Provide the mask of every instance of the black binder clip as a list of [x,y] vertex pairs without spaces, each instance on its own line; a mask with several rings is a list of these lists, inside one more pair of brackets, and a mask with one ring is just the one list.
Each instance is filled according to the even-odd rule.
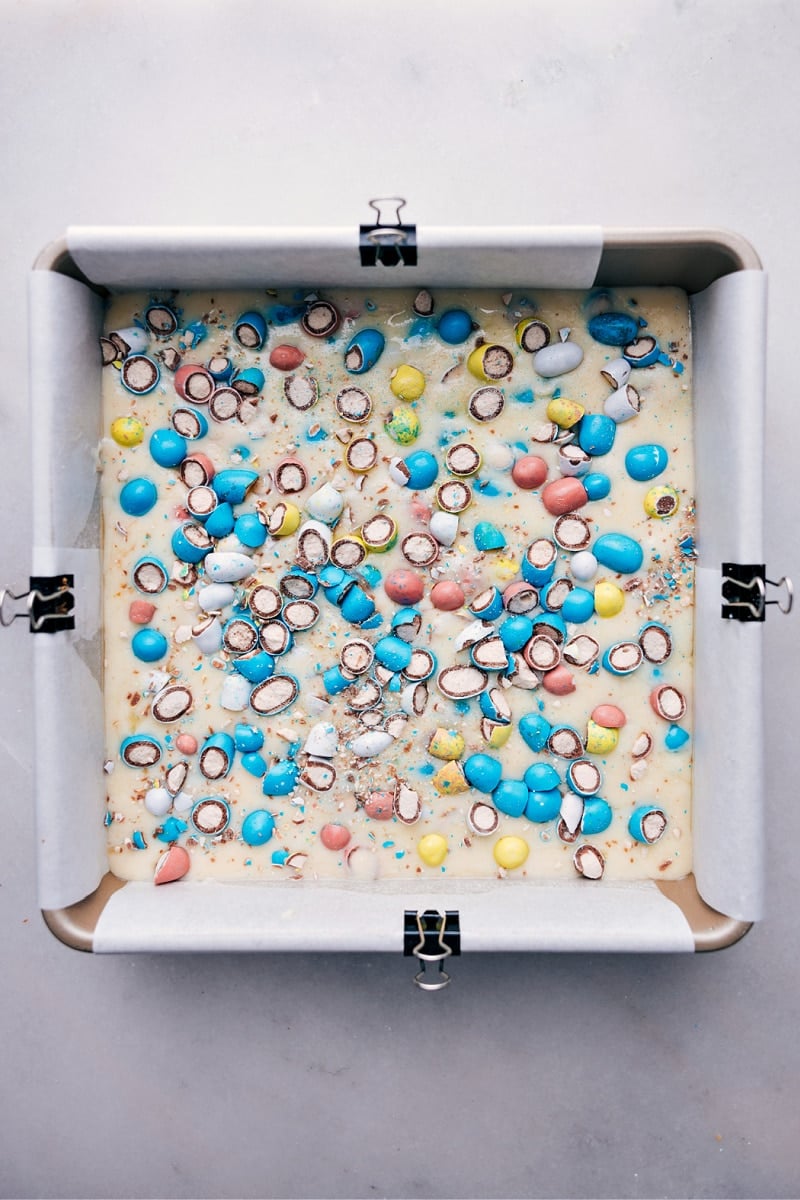
[[[764,622],[768,605],[777,605],[781,613],[788,614],[793,607],[793,588],[791,580],[784,575],[778,582],[766,579],[765,564],[748,564],[722,563],[722,619],[733,619],[743,622]],[[785,598],[772,600],[767,599],[767,586],[784,589]]]
[[[0,589],[0,626],[7,627],[16,619],[27,617],[31,633],[54,633],[75,628],[74,611],[74,577],[70,575],[54,576],[30,576],[28,592],[17,594],[6,588]],[[14,612],[11,602],[24,601],[24,607]]]
[[[460,955],[460,934],[459,915],[457,911],[448,911],[443,914],[434,910],[419,911],[407,910],[404,916],[404,956],[415,956],[422,964],[421,970],[414,976],[414,983],[423,990],[431,991],[440,990],[450,984],[450,977],[444,970],[444,961],[452,955]],[[434,977],[426,976],[427,964],[437,964],[438,974]]]
[[401,224],[400,211],[407,202],[401,198],[381,198],[372,200],[368,203],[377,213],[377,221],[371,224],[360,224],[359,229],[359,250],[361,266],[375,266],[379,264],[384,266],[417,265],[416,224]]

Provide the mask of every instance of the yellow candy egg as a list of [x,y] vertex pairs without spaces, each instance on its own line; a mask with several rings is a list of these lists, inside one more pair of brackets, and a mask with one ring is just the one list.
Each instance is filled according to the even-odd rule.
[[118,445],[125,447],[132,447],[141,443],[145,432],[143,423],[133,416],[118,417],[112,422],[110,431],[113,439]]
[[548,419],[563,429],[568,429],[574,426],[584,416],[585,408],[577,402],[564,397],[558,397],[550,401],[546,411]]
[[443,795],[454,795],[468,790],[468,785],[462,768],[457,761],[450,761],[433,776],[432,781],[437,791]]
[[425,377],[419,369],[403,363],[392,372],[390,378],[390,387],[393,394],[402,400],[409,401],[418,400],[423,394],[425,386]]
[[301,512],[296,506],[290,503],[284,503],[278,505],[275,511],[282,509],[282,516],[277,528],[273,528],[273,522],[271,517],[269,521],[269,528],[272,536],[282,537],[290,535],[298,530],[301,520]]
[[464,736],[456,730],[449,730],[440,727],[436,729],[429,742],[428,751],[432,756],[446,761],[458,760],[463,753],[465,746]]
[[488,565],[490,573],[498,582],[506,582],[511,580],[519,573],[520,565],[518,561],[508,556],[498,556],[492,558]]
[[672,516],[678,510],[680,502],[679,493],[672,487],[668,485],[662,485],[650,489],[644,497],[644,509],[648,516],[660,519],[665,519]]
[[384,426],[387,433],[393,440],[402,445],[408,445],[413,443],[419,435],[421,426],[417,413],[408,404],[402,404],[395,407],[385,420]]
[[491,723],[491,729],[486,739],[490,747],[495,748],[502,748],[508,741],[512,732],[512,726],[510,723],[505,725]]
[[590,718],[587,727],[586,752],[593,754],[607,754],[613,751],[619,743],[619,729],[607,728],[599,725]]
[[448,853],[448,841],[443,835],[436,833],[423,835],[417,846],[418,855],[426,865],[433,867],[441,866]]
[[497,344],[483,343],[475,348],[470,354],[467,360],[467,366],[470,373],[483,382],[495,382],[508,376],[511,372],[514,362],[512,354],[504,347]]
[[624,606],[624,593],[617,585],[607,580],[601,580],[594,587],[594,604],[597,615],[603,618],[609,618],[615,616],[621,612]]
[[493,856],[499,867],[509,870],[515,869],[523,865],[529,856],[529,845],[523,838],[516,836],[506,836],[500,838],[493,848]]

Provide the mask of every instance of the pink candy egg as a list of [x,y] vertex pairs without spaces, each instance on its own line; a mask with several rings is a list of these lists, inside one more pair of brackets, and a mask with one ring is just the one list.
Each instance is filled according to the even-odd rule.
[[148,601],[140,599],[136,599],[131,602],[129,609],[129,618],[132,623],[139,625],[146,625],[151,621],[156,610],[155,605]]
[[392,818],[394,797],[392,792],[377,790],[368,795],[364,803],[364,810],[367,816],[376,820],[388,820]]
[[598,725],[604,728],[611,729],[620,729],[625,725],[627,719],[625,713],[615,705],[611,704],[600,704],[591,712],[591,719]]
[[388,597],[397,604],[414,604],[420,601],[424,593],[424,581],[417,573],[407,569],[396,569],[388,574],[384,581],[384,589]]
[[547,484],[541,494],[542,503],[549,513],[556,516],[571,512],[587,503],[588,496],[584,486],[578,477],[564,476]]
[[553,695],[566,695],[576,691],[576,685],[572,673],[563,665],[559,665],[542,675],[542,687]]
[[430,598],[435,608],[444,611],[454,611],[461,607],[465,600],[465,593],[459,584],[451,580],[441,580],[431,589]]
[[338,851],[344,849],[350,841],[350,832],[345,826],[335,823],[328,823],[321,828],[320,833],[320,839],[323,845],[329,850]]
[[154,879],[154,884],[163,884],[175,881],[186,875],[191,865],[190,855],[184,847],[179,845],[172,845],[167,851],[160,856],[155,868]]
[[283,344],[276,347],[272,350],[269,356],[270,365],[279,370],[286,371],[290,371],[296,369],[305,360],[305,355],[303,351],[297,347]]
[[180,733],[175,740],[176,749],[182,754],[187,755],[193,755],[197,752],[198,746],[198,741],[193,735],[186,733]]
[[540,457],[535,455],[525,455],[516,461],[511,472],[512,479],[517,486],[526,490],[532,490],[542,485],[547,477],[548,469],[546,462]]

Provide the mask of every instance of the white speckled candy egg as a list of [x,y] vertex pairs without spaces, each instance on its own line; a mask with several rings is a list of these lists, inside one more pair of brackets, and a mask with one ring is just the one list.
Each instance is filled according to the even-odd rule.
[[157,817],[165,816],[172,806],[173,799],[169,792],[163,787],[155,787],[148,790],[144,797],[144,805],[148,812]]

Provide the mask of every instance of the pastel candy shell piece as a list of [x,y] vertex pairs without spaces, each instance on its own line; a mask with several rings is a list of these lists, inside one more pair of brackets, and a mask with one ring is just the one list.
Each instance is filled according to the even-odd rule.
[[189,853],[183,846],[174,845],[160,855],[155,868],[153,882],[158,885],[176,881],[184,877],[189,871],[191,864],[191,859]]

